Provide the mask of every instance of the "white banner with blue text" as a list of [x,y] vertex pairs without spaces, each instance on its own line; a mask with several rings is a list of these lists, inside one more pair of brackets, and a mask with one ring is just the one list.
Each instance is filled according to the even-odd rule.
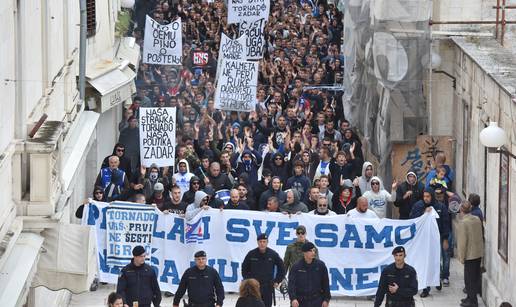
[[[288,245],[296,240],[295,228],[299,225],[304,225],[307,230],[307,238],[318,247],[320,259],[325,262],[329,272],[330,287],[333,295],[362,296],[375,294],[381,271],[387,265],[393,262],[392,251],[395,246],[401,245],[405,247],[407,252],[406,262],[416,269],[419,289],[439,285],[440,257],[440,240],[438,227],[434,216],[428,213],[416,219],[409,220],[371,219],[356,219],[341,215],[335,216],[317,216],[308,214],[290,215],[250,211],[209,209],[201,211],[196,217],[189,221],[175,214],[164,214],[156,210],[157,217],[154,221],[151,249],[150,265],[155,269],[162,291],[175,292],[184,271],[194,264],[193,255],[196,251],[203,250],[207,253],[209,265],[213,267],[219,272],[226,291],[237,292],[241,278],[241,265],[247,252],[257,247],[256,239],[258,234],[265,233],[269,235],[269,246],[283,256]],[[106,203],[91,203],[85,211],[83,223],[96,227],[98,247],[99,279],[103,282],[116,283],[121,267],[108,265],[106,258],[107,251],[110,247],[106,240]],[[120,257],[130,256],[128,250],[122,249]]]

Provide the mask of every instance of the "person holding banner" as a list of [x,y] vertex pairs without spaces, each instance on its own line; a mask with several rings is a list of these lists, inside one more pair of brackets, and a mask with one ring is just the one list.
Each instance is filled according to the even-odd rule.
[[378,288],[376,293],[374,306],[377,307],[381,306],[384,296],[387,296],[386,301],[386,306],[393,307],[415,307],[415,303],[413,297],[418,291],[418,286],[416,270],[405,262],[406,252],[404,246],[398,246],[393,249],[394,262],[382,270]]
[[181,280],[173,301],[173,307],[178,307],[181,299],[188,290],[188,307],[213,307],[211,306],[221,307],[224,299],[224,288],[220,277],[217,271],[213,268],[207,265],[207,256],[205,251],[199,251],[194,254],[195,262],[195,266],[187,269],[181,278]]
[[135,302],[138,303],[138,307],[150,307],[152,303],[155,307],[159,307],[162,299],[160,289],[155,271],[149,265],[145,264],[145,259],[147,255],[144,246],[138,245],[132,250],[133,258],[130,263],[123,268],[117,282],[117,293],[123,298],[124,306],[134,305]]
[[303,258],[294,264],[290,271],[288,279],[288,291],[292,307],[328,307],[331,296],[329,286],[328,270],[324,262],[316,258],[316,249],[314,243],[307,242],[302,246]]
[[284,264],[277,252],[267,247],[268,243],[268,236],[262,233],[257,237],[258,247],[248,252],[242,264],[242,276],[246,279],[253,278],[259,281],[260,287],[261,297],[266,307],[271,307],[273,300],[275,303],[274,291],[285,277]]

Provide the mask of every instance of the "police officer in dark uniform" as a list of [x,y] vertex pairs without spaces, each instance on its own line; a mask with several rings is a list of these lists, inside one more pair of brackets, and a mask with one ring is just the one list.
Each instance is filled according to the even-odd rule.
[[242,264],[242,275],[244,279],[254,278],[259,281],[261,294],[262,299],[266,307],[271,307],[274,294],[274,290],[285,277],[284,264],[277,252],[267,247],[268,243],[268,238],[266,234],[261,234],[257,237],[258,247],[248,252]]
[[152,303],[155,307],[159,307],[162,298],[156,274],[152,268],[145,263],[146,252],[143,246],[137,246],[132,250],[133,258],[129,264],[122,268],[121,273],[118,279],[117,288],[117,294],[121,295],[125,305],[132,306],[134,302],[138,302],[138,307],[150,307]]
[[224,289],[219,275],[217,271],[211,267],[207,265],[207,257],[205,251],[199,251],[194,254],[195,262],[195,266],[187,269],[181,278],[181,280],[173,301],[173,306],[178,307],[181,299],[184,295],[187,290],[188,292],[188,307],[212,307],[214,306],[221,307],[224,299]]
[[385,294],[387,294],[386,302],[386,306],[391,307],[414,307],[415,303],[413,297],[418,291],[417,275],[415,269],[411,266],[405,263],[406,252],[404,247],[399,246],[394,248],[392,254],[394,257],[395,262],[384,268],[381,274],[378,288],[376,293],[376,297],[374,306],[377,307],[381,306]]
[[316,259],[315,245],[310,242],[306,242],[302,247],[303,257],[291,267],[288,279],[288,291],[292,307],[327,307],[331,298],[329,283],[328,271],[326,265],[320,260]]

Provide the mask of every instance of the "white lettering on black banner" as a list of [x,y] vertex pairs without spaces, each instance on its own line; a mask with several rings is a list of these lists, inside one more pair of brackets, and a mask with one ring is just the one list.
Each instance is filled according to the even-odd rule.
[[182,65],[182,26],[180,18],[167,25],[161,25],[157,22],[147,15],[146,18],[143,57],[143,63],[166,65]]
[[139,126],[140,132],[140,152],[141,164],[147,167],[154,163],[159,167],[170,166],[174,165],[176,126],[175,120],[176,118],[176,108],[140,108]]

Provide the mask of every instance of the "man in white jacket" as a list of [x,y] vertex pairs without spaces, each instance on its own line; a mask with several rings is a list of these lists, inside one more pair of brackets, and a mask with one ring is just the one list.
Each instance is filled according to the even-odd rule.
[[174,178],[175,183],[181,190],[181,196],[190,189],[190,181],[194,174],[190,173],[188,163],[186,159],[181,159],[178,164],[177,168],[178,172],[173,175],[173,180]]
[[208,204],[210,198],[208,194],[202,191],[197,191],[194,198],[194,203],[188,205],[186,209],[186,213],[185,214],[186,220],[190,220],[196,216],[202,209],[207,210],[211,208]]
[[395,202],[396,198],[397,181],[395,179],[392,184],[391,193],[382,188],[382,182],[380,178],[376,176],[373,176],[370,181],[370,190],[364,193],[363,197],[367,198],[369,204],[369,208],[375,212],[379,218],[385,218],[387,211],[387,206],[388,202]]

